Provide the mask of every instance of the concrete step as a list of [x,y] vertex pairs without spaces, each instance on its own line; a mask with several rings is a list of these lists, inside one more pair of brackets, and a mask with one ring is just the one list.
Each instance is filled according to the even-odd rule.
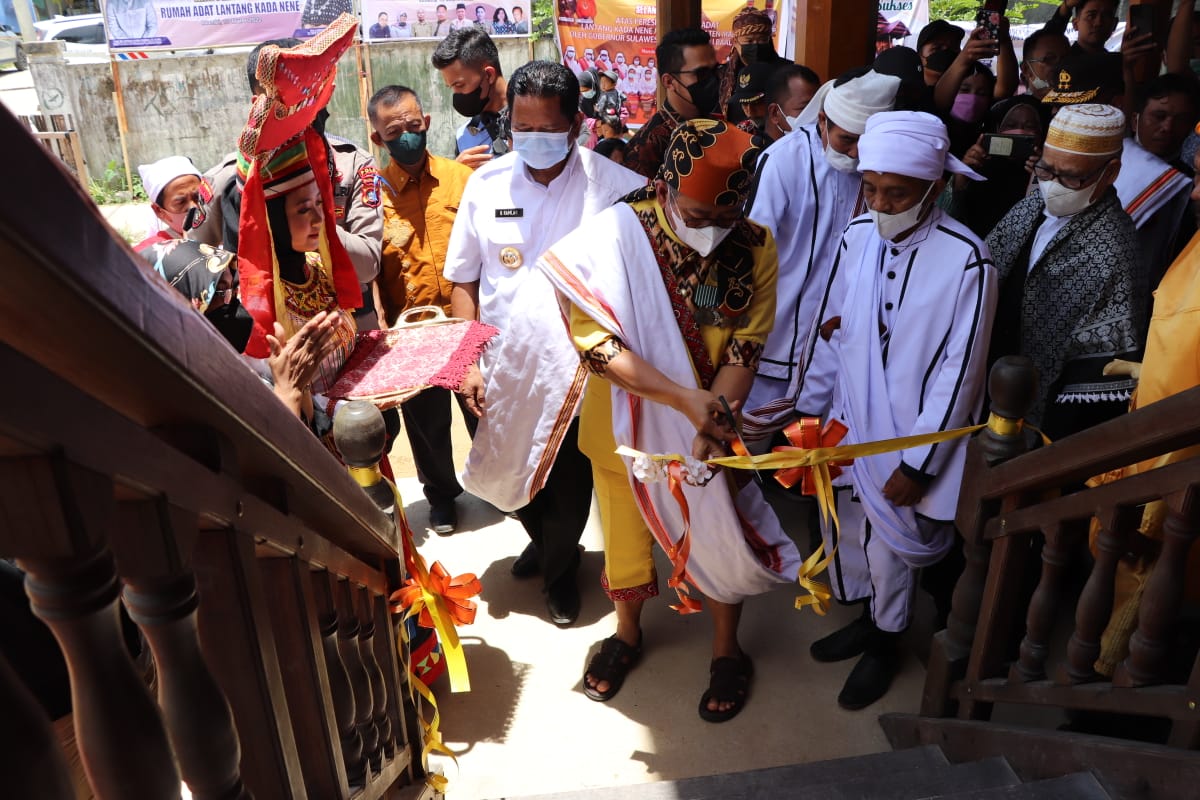
[[[995,757],[967,763],[899,773],[884,772],[858,773],[859,777],[852,777],[823,784],[792,785],[790,794],[773,795],[780,798],[819,798],[823,800],[914,800],[942,795],[1018,785],[1021,780],[1003,758]],[[771,795],[756,795],[763,798]]]
[[[809,793],[809,787],[852,783],[866,776],[889,776],[893,781],[905,776],[953,769],[938,747],[925,746],[874,754],[750,771],[661,782],[573,791],[519,798],[512,797],[508,800],[712,800],[752,800],[796,798],[800,797],[825,799],[826,795]],[[891,794],[879,794],[875,797],[899,797]],[[981,788],[978,784],[967,788]]]
[[1013,786],[996,787],[972,791],[941,795],[926,800],[1112,800],[1112,795],[1106,790],[1092,773],[1081,772],[1050,779],[1041,780]]

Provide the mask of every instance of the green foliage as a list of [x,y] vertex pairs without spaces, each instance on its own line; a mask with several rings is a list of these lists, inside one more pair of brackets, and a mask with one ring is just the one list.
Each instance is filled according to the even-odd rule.
[[[1006,15],[1012,24],[1037,23],[1046,21],[1059,3],[1046,0],[1014,0],[1009,3]],[[982,4],[982,0],[930,0],[930,19],[944,19],[952,21],[969,21],[974,19]]]
[[556,12],[557,5],[556,0],[532,0],[531,13],[532,26],[531,35],[534,40],[553,39],[555,34]]
[[132,174],[133,190],[131,194],[126,183],[124,169],[117,161],[113,160],[108,163],[102,176],[98,179],[93,177],[89,181],[88,190],[94,202],[100,205],[105,205],[135,202],[149,202],[139,174]]

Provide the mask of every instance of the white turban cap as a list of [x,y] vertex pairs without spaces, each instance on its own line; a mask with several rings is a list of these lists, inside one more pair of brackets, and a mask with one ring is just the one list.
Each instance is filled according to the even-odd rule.
[[199,178],[202,174],[190,159],[184,156],[169,156],[153,163],[139,166],[138,170],[142,183],[150,202],[157,203],[159,194],[174,180],[185,175],[193,175]]
[[928,113],[908,111],[877,113],[866,124],[865,132],[858,141],[859,171],[886,172],[926,180],[935,180],[942,177],[946,170],[975,180],[985,179],[949,152],[949,138],[946,127],[940,119]]
[[899,77],[877,73],[872,70],[839,86],[833,86],[824,99],[823,110],[827,118],[836,126],[850,133],[860,135],[866,130],[869,118],[878,113],[892,110],[901,81]]

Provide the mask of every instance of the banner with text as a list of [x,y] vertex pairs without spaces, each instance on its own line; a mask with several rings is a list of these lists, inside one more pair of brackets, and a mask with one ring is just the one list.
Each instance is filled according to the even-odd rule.
[[452,30],[469,27],[480,27],[492,36],[528,36],[530,31],[529,18],[529,0],[521,0],[497,3],[449,2],[442,0],[362,0],[363,38],[372,41],[385,41],[397,39],[442,39]]
[[892,47],[902,45],[915,48],[916,39],[920,31],[929,21],[929,0],[879,0],[877,20],[876,54]]
[[354,0],[255,0],[206,2],[202,0],[105,0],[103,11],[110,50],[146,50],[168,48],[194,48],[256,44],[271,39],[290,37],[305,39],[316,35],[342,13],[355,13]]
[[[563,62],[577,75],[588,69],[610,70],[618,74],[616,90],[624,96],[624,112],[627,124],[635,128],[646,122],[655,113],[658,76],[654,49],[659,39],[656,24],[656,4],[626,0],[555,0],[558,12],[556,30]],[[755,4],[755,0],[702,0],[702,25],[712,38],[719,63],[726,61],[732,41],[732,21],[739,11]],[[789,30],[790,0],[756,0],[775,24],[773,34],[776,52],[789,56]]]

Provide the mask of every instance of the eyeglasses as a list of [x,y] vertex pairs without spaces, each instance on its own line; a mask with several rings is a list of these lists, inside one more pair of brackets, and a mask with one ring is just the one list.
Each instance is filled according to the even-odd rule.
[[1075,190],[1082,189],[1094,182],[1104,170],[1113,161],[1109,160],[1092,172],[1082,176],[1066,175],[1056,171],[1041,162],[1034,165],[1033,172],[1039,182],[1056,181],[1065,188]]
[[679,70],[673,73],[675,75],[692,74],[696,76],[696,82],[701,83],[705,82],[712,78],[716,77],[717,73],[717,67],[706,66],[690,70]]

